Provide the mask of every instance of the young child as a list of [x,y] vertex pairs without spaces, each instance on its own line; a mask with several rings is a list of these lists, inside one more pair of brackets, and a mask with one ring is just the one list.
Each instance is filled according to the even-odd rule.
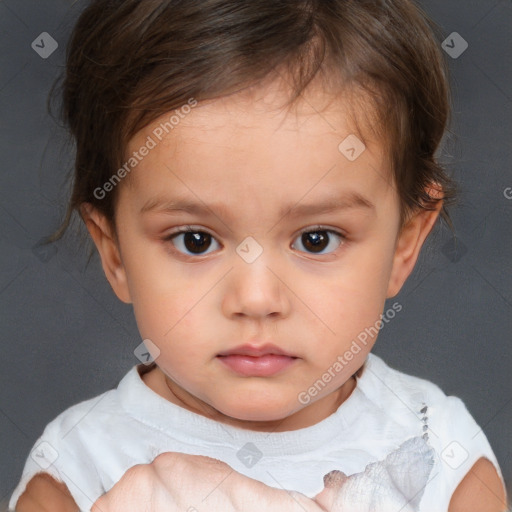
[[442,55],[429,20],[410,0],[370,1],[340,0],[94,0],[82,13],[70,41],[63,92],[65,118],[76,141],[75,185],[62,233],[78,210],[99,252],[105,274],[120,301],[131,303],[144,344],[135,351],[144,362],[132,368],[115,389],[67,409],[48,425],[33,447],[9,506],[18,511],[275,511],[498,512],[507,507],[499,464],[485,436],[459,398],[448,397],[434,384],[392,369],[371,352],[380,328],[403,308],[398,302],[384,304],[398,293],[413,268],[424,241],[453,195],[453,185],[435,158],[449,115],[449,97]]

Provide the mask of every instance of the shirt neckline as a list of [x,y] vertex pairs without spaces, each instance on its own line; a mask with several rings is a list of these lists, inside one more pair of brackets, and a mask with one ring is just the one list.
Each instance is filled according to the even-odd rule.
[[356,385],[349,397],[339,406],[337,410],[326,418],[311,426],[291,431],[277,432],[264,432],[245,429],[216,421],[181,407],[165,399],[146,385],[139,372],[139,368],[144,371],[142,365],[134,365],[120,382],[117,389],[121,406],[131,416],[138,421],[177,440],[188,444],[193,440],[204,443],[230,445],[239,448],[248,442],[253,442],[262,452],[266,449],[275,456],[289,455],[297,452],[325,447],[326,443],[339,436],[352,425],[365,406],[367,400],[363,400],[365,381],[369,379],[372,372],[368,370],[377,356],[369,353],[360,373],[356,378]]

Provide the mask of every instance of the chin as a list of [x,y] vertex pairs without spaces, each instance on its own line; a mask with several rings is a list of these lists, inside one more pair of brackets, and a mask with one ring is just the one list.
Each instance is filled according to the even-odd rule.
[[297,411],[288,403],[265,400],[252,401],[249,399],[237,401],[236,403],[231,402],[218,409],[223,414],[237,420],[252,422],[273,422],[280,421]]

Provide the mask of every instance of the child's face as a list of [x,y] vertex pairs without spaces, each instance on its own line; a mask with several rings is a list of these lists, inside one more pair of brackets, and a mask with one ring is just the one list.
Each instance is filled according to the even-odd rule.
[[[119,262],[107,239],[98,244],[108,278],[121,300],[132,302],[142,339],[150,339],[161,351],[156,361],[172,392],[168,398],[191,409],[246,428],[269,430],[289,430],[313,424],[332,413],[354,388],[351,377],[363,363],[375,340],[370,337],[350,350],[359,334],[378,323],[387,296],[395,295],[410,272],[434,214],[427,214],[419,227],[399,234],[399,200],[380,143],[367,141],[367,148],[352,162],[337,147],[353,131],[340,98],[324,110],[320,93],[311,93],[295,113],[274,110],[283,98],[275,86],[261,91],[263,96],[244,101],[239,95],[195,107],[160,142],[154,132],[172,113],[151,124],[132,139],[127,152],[137,151],[151,138],[157,143],[132,171],[128,183],[121,183],[117,211]],[[233,370],[219,354],[246,344],[273,344],[296,358],[267,357],[254,366],[249,358],[232,357]],[[170,238],[176,230],[189,227],[197,234]],[[178,209],[181,203],[197,205],[197,210]],[[317,381],[317,392],[308,392]],[[343,354],[351,350],[351,360]]]

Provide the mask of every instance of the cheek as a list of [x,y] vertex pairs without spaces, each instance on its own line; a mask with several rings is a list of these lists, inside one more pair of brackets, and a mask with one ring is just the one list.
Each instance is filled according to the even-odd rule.
[[390,247],[384,247],[382,243],[366,247],[362,246],[349,253],[337,270],[323,276],[321,280],[316,276],[300,287],[299,296],[304,297],[304,301],[316,317],[315,321],[322,320],[325,327],[321,332],[334,342],[331,344],[323,343],[324,353],[330,349],[334,351],[342,349],[367,328],[371,327],[379,320],[384,307],[388,283],[392,262],[392,253]]
[[143,339],[149,339],[159,348],[160,352],[157,362],[167,373],[175,376],[184,375],[200,375],[201,364],[213,356],[216,349],[221,350],[216,346],[215,323],[211,311],[208,292],[212,283],[193,282],[193,287],[188,279],[168,275],[165,279],[154,280],[150,272],[144,272],[144,279],[138,282],[136,289],[136,295],[133,305],[134,312],[139,331]]
[[172,375],[178,382],[184,382],[188,379],[197,380],[204,374],[204,364],[214,357],[215,345],[211,330],[205,329],[204,314],[199,304],[195,307],[186,305],[180,296],[179,302],[168,298],[155,307],[147,307],[147,305],[141,304],[134,308],[136,320],[142,339],[150,339],[159,350],[156,362],[168,375]]
[[[145,259],[126,263],[130,293],[132,298],[134,312],[141,336],[150,339],[158,345],[164,343],[171,337],[173,332],[187,322],[187,318],[198,304],[201,298],[201,285],[195,282],[195,286],[174,270],[165,265],[165,260],[146,258]],[[144,264],[139,263],[144,260]]]

